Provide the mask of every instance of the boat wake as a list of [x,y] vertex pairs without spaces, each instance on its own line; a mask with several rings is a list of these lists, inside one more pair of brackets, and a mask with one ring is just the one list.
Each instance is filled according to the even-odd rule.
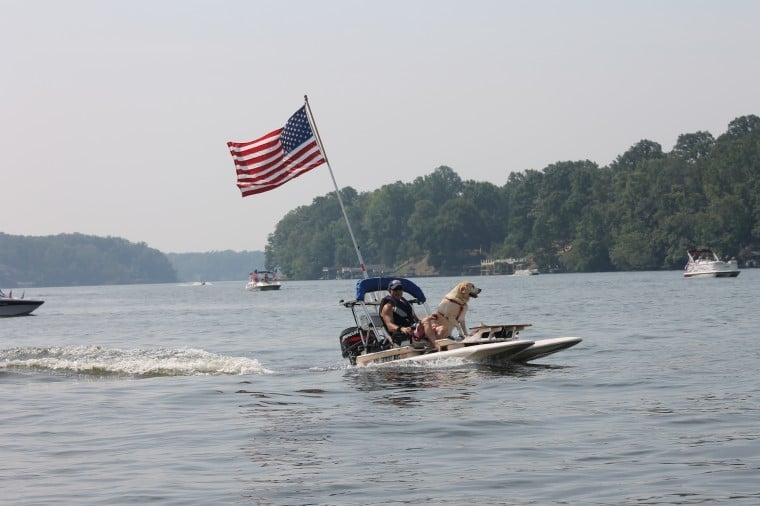
[[272,372],[262,366],[256,359],[221,355],[194,348],[172,349],[167,348],[127,350],[97,346],[81,346],[77,347],[31,347],[0,350],[0,367],[10,370],[21,371],[48,371],[62,373],[72,373],[90,376],[122,376],[142,378],[161,376],[195,376],[267,374]]

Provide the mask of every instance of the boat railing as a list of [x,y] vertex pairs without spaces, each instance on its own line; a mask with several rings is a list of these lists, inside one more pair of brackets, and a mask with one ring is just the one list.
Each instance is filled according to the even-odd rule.
[[365,330],[374,330],[377,328],[382,328],[384,327],[381,316],[378,314],[367,312],[364,314],[360,315],[359,320],[360,327]]

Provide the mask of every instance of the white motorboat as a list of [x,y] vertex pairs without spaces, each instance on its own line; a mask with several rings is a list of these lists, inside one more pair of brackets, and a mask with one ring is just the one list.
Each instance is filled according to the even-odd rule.
[[281,282],[278,280],[277,273],[272,271],[260,271],[256,270],[250,274],[250,279],[246,286],[246,290],[251,291],[260,291],[279,290],[281,287]]
[[683,275],[686,278],[713,277],[737,277],[740,272],[736,259],[732,259],[724,261],[719,258],[715,251],[710,248],[696,248],[687,251],[688,259]]
[[0,290],[0,317],[17,316],[28,315],[45,302],[43,300],[33,299],[27,299],[23,296],[20,298],[13,297],[11,292],[7,295]]
[[539,270],[534,268],[535,269],[518,269],[512,274],[515,276],[524,276],[537,275],[539,274]]
[[409,300],[419,317],[423,318],[431,313],[423,291],[411,280],[400,278],[381,277],[365,279],[356,283],[356,299],[340,303],[351,310],[356,325],[342,330],[339,339],[343,357],[348,358],[352,365],[367,365],[388,362],[398,363],[442,360],[450,358],[476,362],[501,363],[512,361],[525,362],[544,357],[575,345],[583,340],[579,337],[560,337],[548,339],[530,340],[519,338],[519,332],[532,324],[516,324],[480,325],[472,329],[470,335],[459,339],[450,338],[437,341],[442,351],[429,350],[413,346],[407,341],[398,346],[393,344],[378,312],[381,300],[387,293],[388,283],[397,278],[402,282],[405,293],[413,298]]

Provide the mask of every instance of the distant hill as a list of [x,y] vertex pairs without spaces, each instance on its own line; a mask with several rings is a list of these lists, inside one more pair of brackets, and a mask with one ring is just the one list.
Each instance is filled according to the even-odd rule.
[[41,237],[8,235],[0,232],[0,287],[39,286],[70,286],[177,282],[176,272],[167,258],[163,253],[142,243],[133,243],[121,238],[92,236],[75,233]]
[[200,253],[171,253],[165,254],[174,268],[180,281],[225,281],[244,280],[248,278],[248,274],[255,269],[261,270],[265,269],[265,254],[261,251],[247,251],[237,252],[229,250]]

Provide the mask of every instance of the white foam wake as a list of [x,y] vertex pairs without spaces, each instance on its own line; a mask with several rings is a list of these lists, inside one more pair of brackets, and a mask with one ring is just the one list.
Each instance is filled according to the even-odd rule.
[[245,357],[221,355],[194,348],[120,349],[97,346],[80,346],[76,347],[34,347],[0,350],[0,367],[11,369],[35,369],[98,375],[163,376],[232,375],[266,374],[272,372],[261,366],[258,360]]

